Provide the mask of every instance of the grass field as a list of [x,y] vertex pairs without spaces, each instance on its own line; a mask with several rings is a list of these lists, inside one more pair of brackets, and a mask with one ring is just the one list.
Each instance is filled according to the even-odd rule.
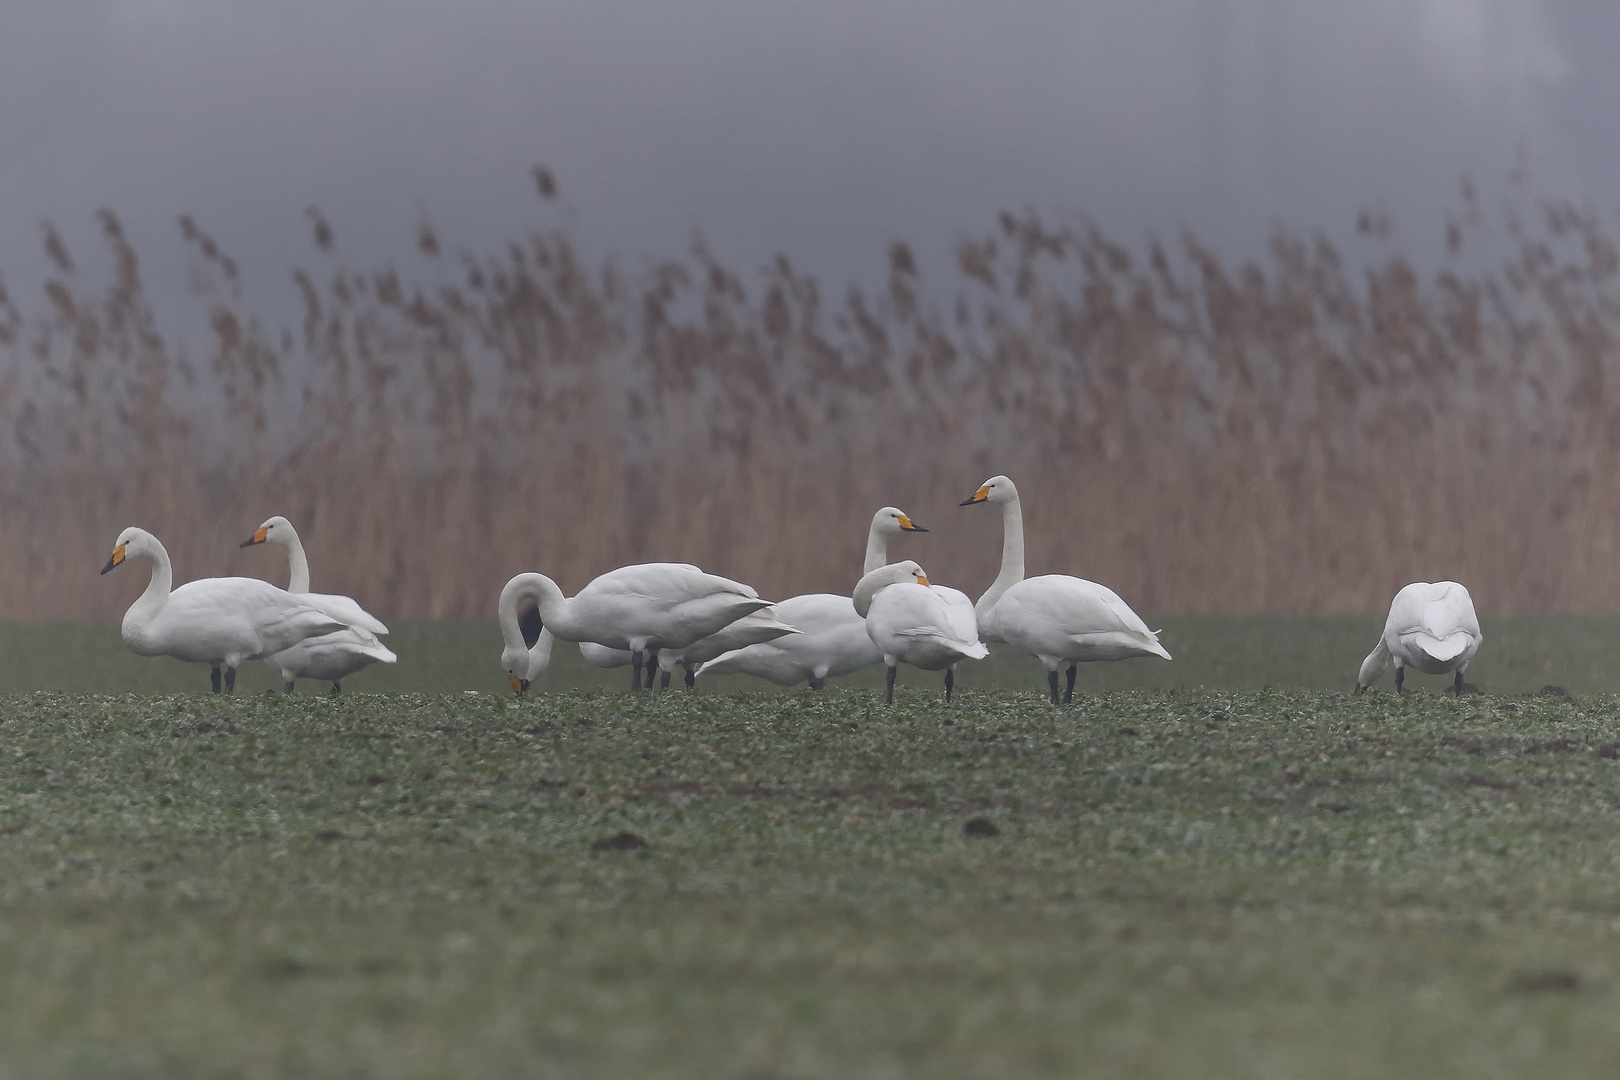
[[[1078,687],[1092,691],[1203,688],[1254,690],[1268,688],[1351,689],[1358,667],[1381,633],[1382,617],[1294,617],[1208,618],[1151,618],[1175,661],[1143,660],[1083,667]],[[121,645],[116,625],[0,624],[0,693],[45,690],[68,693],[177,693],[208,689],[207,670],[164,658],[138,658]],[[1489,693],[1527,693],[1552,683],[1575,693],[1620,693],[1620,618],[1585,616],[1519,616],[1484,620],[1485,643],[1467,677]],[[353,691],[388,693],[502,692],[507,684],[499,665],[501,638],[494,622],[413,623],[390,620],[394,631],[386,641],[401,657],[397,665],[369,668],[346,684]],[[996,648],[988,662],[961,664],[957,678],[964,687],[1025,689],[1044,685],[1044,672],[1033,660]],[[584,664],[573,645],[557,643],[552,670],[535,689],[627,689],[629,668],[603,671]],[[264,663],[250,662],[242,667],[238,693],[258,693],[281,686],[279,677]],[[713,679],[713,688],[726,692],[766,692],[769,686],[743,677]],[[882,686],[882,671],[876,667],[839,681],[850,686]],[[936,687],[940,677],[906,670],[900,678],[919,687]],[[1414,676],[1414,684],[1440,686],[1445,680]],[[305,682],[301,693],[322,693],[327,687]]]
[[[1340,690],[1107,689],[1052,708],[1037,688],[968,687],[949,708],[913,673],[890,710],[870,690],[646,695],[567,690],[521,701],[495,692],[324,696],[16,693],[0,702],[0,1077],[1127,1077],[1613,1076],[1620,1062],[1620,700],[1576,689],[1575,697],[1503,692],[1451,701],[1422,679],[1419,694],[1348,696],[1338,670],[1322,667]],[[471,682],[500,685],[482,628],[463,628]]]

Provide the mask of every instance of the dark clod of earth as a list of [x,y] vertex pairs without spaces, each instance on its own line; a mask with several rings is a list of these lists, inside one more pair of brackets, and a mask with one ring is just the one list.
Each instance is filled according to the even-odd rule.
[[1000,834],[1000,830],[989,818],[977,817],[968,820],[964,825],[963,832],[966,836],[975,837],[993,837]]
[[595,841],[590,845],[593,851],[625,851],[643,849],[648,847],[647,841],[638,835],[628,831],[622,831],[613,836]]
[[1577,991],[1580,986],[1579,975],[1571,970],[1550,970],[1523,972],[1515,974],[1509,983],[1509,990],[1518,993],[1565,993]]

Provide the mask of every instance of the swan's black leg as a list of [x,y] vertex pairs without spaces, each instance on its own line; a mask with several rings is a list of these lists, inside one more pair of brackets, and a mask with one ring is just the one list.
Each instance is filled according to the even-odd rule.
[[226,693],[233,695],[236,678],[236,669],[234,668],[227,668],[224,675],[225,689]]
[[1048,676],[1051,698],[1051,703],[1055,704],[1059,703],[1058,676],[1056,670],[1050,670]]
[[897,671],[896,666],[891,666],[887,668],[887,676],[886,683],[887,687],[886,696],[886,704],[892,704],[894,687]]
[[1077,664],[1071,663],[1066,673],[1067,683],[1063,698],[1063,703],[1067,704],[1072,702],[1072,696],[1077,674]]
[[211,668],[211,680],[212,692],[217,694],[221,692],[221,669],[218,665]]
[[340,694],[341,690],[340,681],[333,681],[330,693],[331,696],[336,696]]
[[[643,655],[642,651],[632,651],[632,668],[633,672],[632,691],[639,691],[642,687],[642,675]],[[649,671],[649,688],[651,683],[651,677]]]
[[1404,676],[1404,667],[1400,666],[1396,667],[1395,682],[1395,687],[1398,694],[1404,692],[1403,688]]
[[289,680],[284,683],[284,693],[290,695],[294,693],[295,687],[295,681]]
[[954,683],[954,672],[952,668],[947,667],[944,679],[946,704],[950,702]]
[[809,681],[809,688],[818,691],[824,689],[825,683],[825,679],[821,677],[812,677]]
[[684,681],[688,689],[695,687],[695,672],[693,668],[683,665],[685,669]]
[[1458,669],[1455,674],[1453,691],[1456,697],[1460,698],[1463,692],[1464,679],[1462,670]]
[[661,689],[667,690],[670,685],[672,672],[668,670],[661,671],[660,684]]

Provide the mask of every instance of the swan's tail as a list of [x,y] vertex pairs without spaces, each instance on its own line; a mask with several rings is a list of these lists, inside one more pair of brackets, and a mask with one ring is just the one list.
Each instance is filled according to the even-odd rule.
[[1412,635],[1411,643],[1439,663],[1446,663],[1455,659],[1463,653],[1472,642],[1472,637],[1468,632],[1460,630],[1440,638],[1426,632]]
[[740,670],[736,665],[737,659],[745,652],[745,648],[731,650],[703,663],[693,673],[695,679],[706,674],[734,674]]

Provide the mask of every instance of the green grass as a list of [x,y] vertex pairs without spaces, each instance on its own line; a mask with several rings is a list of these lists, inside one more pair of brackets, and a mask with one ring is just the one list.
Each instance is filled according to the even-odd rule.
[[[1361,661],[1377,641],[1383,619],[1363,617],[1154,618],[1175,661],[1148,659],[1084,666],[1078,686],[1088,690],[1162,690],[1202,687],[1236,690],[1290,687],[1329,690],[1352,688]],[[121,645],[116,626],[63,624],[0,624],[0,693],[43,689],[71,693],[168,693],[206,690],[207,670],[165,658],[138,658]],[[1485,620],[1486,640],[1467,677],[1481,687],[1495,693],[1526,693],[1554,683],[1576,693],[1620,693],[1620,618],[1587,616],[1521,616]],[[502,641],[494,623],[395,623],[387,642],[401,657],[396,665],[371,667],[345,684],[350,691],[446,693],[469,689],[498,693],[507,687],[499,662]],[[1033,659],[996,647],[988,661],[961,664],[957,677],[964,687],[1033,689],[1044,685],[1044,672]],[[585,664],[572,644],[557,643],[552,670],[536,689],[627,689],[629,669],[599,670]],[[262,662],[250,662],[240,670],[239,694],[280,688],[279,676]],[[716,690],[759,692],[764,684],[742,677],[713,679]],[[841,681],[854,686],[881,686],[882,669],[870,669]],[[941,677],[907,670],[901,680],[933,687]],[[1414,676],[1414,683],[1439,687],[1445,680]],[[327,687],[305,682],[299,692],[322,693]]]
[[[945,708],[931,680],[886,709],[864,688],[747,696],[570,692],[517,702],[500,695],[13,696],[0,703],[0,1076],[579,1077],[1375,1077],[1610,1076],[1620,1064],[1620,699],[1312,692],[1110,691],[1053,709],[1035,691],[969,690]],[[591,845],[626,830],[646,839],[644,849],[597,851]],[[968,837],[963,823],[981,816],[1000,834]]]

